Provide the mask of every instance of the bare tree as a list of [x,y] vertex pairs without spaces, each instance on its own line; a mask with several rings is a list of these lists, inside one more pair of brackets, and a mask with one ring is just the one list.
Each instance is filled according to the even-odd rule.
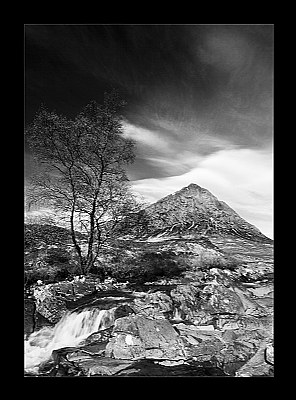
[[[26,140],[39,166],[39,171],[32,176],[32,180],[30,198],[38,197],[39,201],[48,201],[56,210],[61,210],[67,214],[74,247],[79,257],[82,273],[88,273],[99,253],[102,244],[111,237],[113,231],[124,215],[134,210],[136,203],[128,184],[128,180],[125,170],[126,165],[134,161],[134,142],[124,137],[120,112],[125,103],[119,96],[117,91],[113,90],[109,93],[105,93],[102,106],[94,101],[87,105],[73,120],[41,107],[33,122],[26,130]],[[83,246],[77,237],[76,231],[77,227],[86,234],[86,242]]]

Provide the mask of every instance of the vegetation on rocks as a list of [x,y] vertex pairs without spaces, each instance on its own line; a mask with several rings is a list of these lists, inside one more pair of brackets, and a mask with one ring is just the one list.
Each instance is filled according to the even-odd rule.
[[122,254],[111,258],[107,263],[101,262],[96,269],[96,273],[100,276],[106,277],[109,276],[120,282],[141,283],[154,281],[160,278],[167,278],[178,277],[189,268],[189,265],[184,257],[178,256],[172,251],[157,252],[149,251],[146,251],[136,254],[125,256]]

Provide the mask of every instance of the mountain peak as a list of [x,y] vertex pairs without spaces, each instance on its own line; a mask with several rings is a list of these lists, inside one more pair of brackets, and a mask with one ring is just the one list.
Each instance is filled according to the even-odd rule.
[[270,240],[255,227],[242,218],[229,206],[224,202],[219,200],[208,190],[194,183],[190,183],[189,185],[176,192],[161,199],[147,207],[145,211],[149,218],[149,232],[165,233],[192,234],[204,235],[207,234],[232,235],[255,240]]
[[192,190],[205,191],[209,192],[208,190],[194,183],[191,183],[187,186],[182,188],[181,191],[188,190],[188,189]]

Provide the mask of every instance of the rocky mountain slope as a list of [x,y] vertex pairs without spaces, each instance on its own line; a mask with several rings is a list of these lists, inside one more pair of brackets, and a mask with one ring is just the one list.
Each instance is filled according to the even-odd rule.
[[143,211],[141,216],[142,222],[142,228],[139,232],[140,235],[158,235],[162,234],[199,235],[207,236],[215,234],[224,236],[229,235],[257,241],[270,243],[272,241],[264,235],[254,226],[243,219],[230,207],[224,202],[219,200],[209,191],[195,184],[191,184],[178,191],[169,195],[149,206]]

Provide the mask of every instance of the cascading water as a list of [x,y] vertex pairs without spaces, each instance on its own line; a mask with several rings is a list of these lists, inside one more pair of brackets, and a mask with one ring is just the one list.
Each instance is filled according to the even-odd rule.
[[40,330],[36,332],[33,332],[25,342],[25,371],[27,372],[38,373],[39,365],[44,362],[50,359],[52,351],[58,349],[65,347],[75,347],[83,340],[93,333],[108,328],[114,324],[114,314],[116,307],[108,310],[101,310],[96,308],[84,310],[79,312],[67,312],[62,318],[54,327],[44,327]]
[[177,307],[175,307],[174,312],[174,314],[172,320],[175,321],[180,321],[184,320],[182,318],[180,309]]

